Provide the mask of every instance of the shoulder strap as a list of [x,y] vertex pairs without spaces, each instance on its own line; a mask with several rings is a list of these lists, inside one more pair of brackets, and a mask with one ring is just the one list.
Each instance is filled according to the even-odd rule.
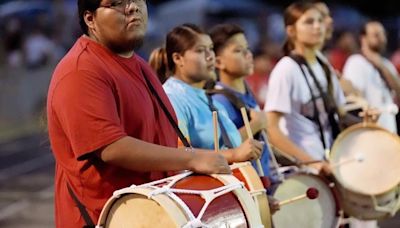
[[[331,71],[329,68],[328,64],[317,56],[317,60],[322,67],[324,71],[328,84],[328,93],[323,93],[322,96],[324,103],[325,110],[328,112],[328,120],[330,124],[333,138],[334,139],[338,136],[341,130],[340,131],[339,122],[339,113],[336,101],[334,97],[334,90]],[[317,80],[314,74],[311,69],[312,68],[309,68],[310,72],[313,76],[313,80]]]
[[163,102],[155,89],[152,85],[147,77],[147,76],[143,69],[141,67],[142,74],[150,90],[153,94],[159,104],[163,110],[172,126],[185,147],[192,147],[188,141],[179,128],[178,124],[175,121],[168,109]]
[[392,91],[391,87],[389,86],[389,82],[387,80],[384,76],[381,70],[372,62],[363,54],[361,53],[362,56],[377,70],[381,79],[383,80],[385,85],[388,89],[390,91]]
[[[329,67],[327,62],[323,60],[317,55],[316,57],[318,62],[323,69],[327,80],[328,86],[328,94],[333,100],[334,95],[333,86],[331,70]],[[336,102],[335,105],[336,107]]]
[[82,204],[74,193],[68,182],[67,181],[67,186],[69,193],[74,201],[80,212],[86,224],[83,228],[95,228],[95,226],[87,211],[85,206]]
[[231,92],[226,89],[222,88],[223,89],[212,89],[206,90],[206,93],[210,95],[219,94],[221,94],[225,96],[234,107],[240,110],[242,107],[246,107],[243,101],[241,100]]
[[[206,93],[210,95],[220,94],[225,96],[234,107],[238,110],[239,110],[243,107],[245,108],[248,116],[250,117],[250,112],[245,103],[231,91],[228,90],[224,88],[219,89],[215,89],[214,86],[212,87],[207,87],[206,89]],[[247,86],[247,84],[245,84],[246,88],[246,89],[249,93],[250,91]]]
[[289,55],[299,66],[300,70],[301,70],[307,84],[308,85],[311,96],[314,109],[314,116],[313,118],[314,120],[317,124],[319,129],[320,137],[321,142],[323,143],[324,149],[327,149],[323,131],[323,128],[319,118],[319,112],[316,103],[316,97],[315,97],[313,92],[309,81],[302,67],[302,65],[306,65],[306,62],[304,58],[298,55]]

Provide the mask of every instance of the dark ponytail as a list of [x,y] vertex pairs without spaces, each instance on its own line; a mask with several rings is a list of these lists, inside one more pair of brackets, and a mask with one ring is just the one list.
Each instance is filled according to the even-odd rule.
[[159,48],[155,49],[151,52],[149,59],[149,63],[150,65],[156,73],[161,83],[164,83],[172,73],[169,71],[167,58],[166,50],[163,46]]
[[294,48],[294,46],[293,42],[289,39],[287,39],[284,44],[282,50],[283,48],[283,52],[285,56],[286,56],[290,55]]

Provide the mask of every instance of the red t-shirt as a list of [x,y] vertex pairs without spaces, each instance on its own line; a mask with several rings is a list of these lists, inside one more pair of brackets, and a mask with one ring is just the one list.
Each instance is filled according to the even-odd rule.
[[48,94],[47,112],[49,133],[52,150],[56,161],[55,186],[55,203],[56,227],[61,228],[82,227],[85,223],[75,203],[68,192],[67,183],[69,184],[78,198],[87,209],[92,220],[96,223],[104,204],[114,191],[135,184],[141,184],[157,179],[165,177],[164,173],[158,172],[135,172],[105,163],[99,157],[92,153],[125,136],[129,136],[156,144],[173,147],[177,147],[177,136],[163,111],[151,93],[142,75],[142,69],[168,108],[171,114],[176,118],[172,107],[158,79],[144,60],[136,55],[130,58],[124,58],[116,55],[97,43],[85,37],[81,37],[58,65],[53,75]]

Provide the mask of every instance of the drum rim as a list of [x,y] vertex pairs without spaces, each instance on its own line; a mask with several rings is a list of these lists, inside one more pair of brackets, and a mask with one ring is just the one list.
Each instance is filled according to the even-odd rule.
[[[260,177],[255,169],[249,161],[244,162],[237,162],[230,165],[232,172],[232,176],[236,178],[239,182],[240,181],[238,177],[234,175],[233,170],[237,169],[245,180],[244,187],[250,194],[258,206],[258,210],[260,214],[261,221],[265,227],[269,227],[272,223],[272,217],[270,209],[266,190],[263,184],[260,179]],[[252,191],[260,191],[264,189],[264,192],[258,195],[253,195]],[[261,201],[266,201],[266,204],[262,206],[259,205]]]
[[[329,152],[329,154],[328,161],[332,162],[332,156],[337,154],[338,149],[336,149],[341,141],[348,135],[353,132],[360,129],[364,128],[366,129],[368,128],[385,132],[389,136],[393,138],[400,146],[400,138],[393,133],[382,127],[381,127],[374,123],[367,122],[363,122],[361,123],[355,124],[347,128],[339,134],[335,141],[334,142]],[[338,177],[336,169],[332,169],[332,174],[334,175],[335,179],[340,185],[348,190],[350,190],[355,193],[357,193],[363,195],[370,195],[366,193],[361,191],[356,190],[347,184],[342,183]],[[387,190],[382,191],[375,194],[373,195],[381,195],[386,194],[392,191],[395,187],[399,185],[400,183],[397,183],[392,186]]]

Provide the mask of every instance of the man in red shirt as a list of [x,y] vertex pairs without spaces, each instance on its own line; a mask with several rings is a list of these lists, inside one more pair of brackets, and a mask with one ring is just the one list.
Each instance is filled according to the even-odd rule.
[[[145,0],[124,0],[120,1],[110,0],[78,0],[79,18],[84,35],[80,37],[72,48],[60,62],[55,70],[49,87],[47,109],[49,136],[56,163],[55,188],[55,205],[56,227],[82,227],[97,222],[103,206],[114,191],[135,184],[141,184],[164,177],[164,171],[191,170],[201,173],[229,173],[230,169],[222,155],[203,150],[193,149],[190,153],[182,149],[177,149],[177,135],[163,110],[150,90],[146,77],[176,122],[176,117],[171,105],[158,80],[143,59],[136,55],[134,51],[143,41],[147,22],[147,8]],[[88,216],[81,212],[77,205],[79,200]]]

